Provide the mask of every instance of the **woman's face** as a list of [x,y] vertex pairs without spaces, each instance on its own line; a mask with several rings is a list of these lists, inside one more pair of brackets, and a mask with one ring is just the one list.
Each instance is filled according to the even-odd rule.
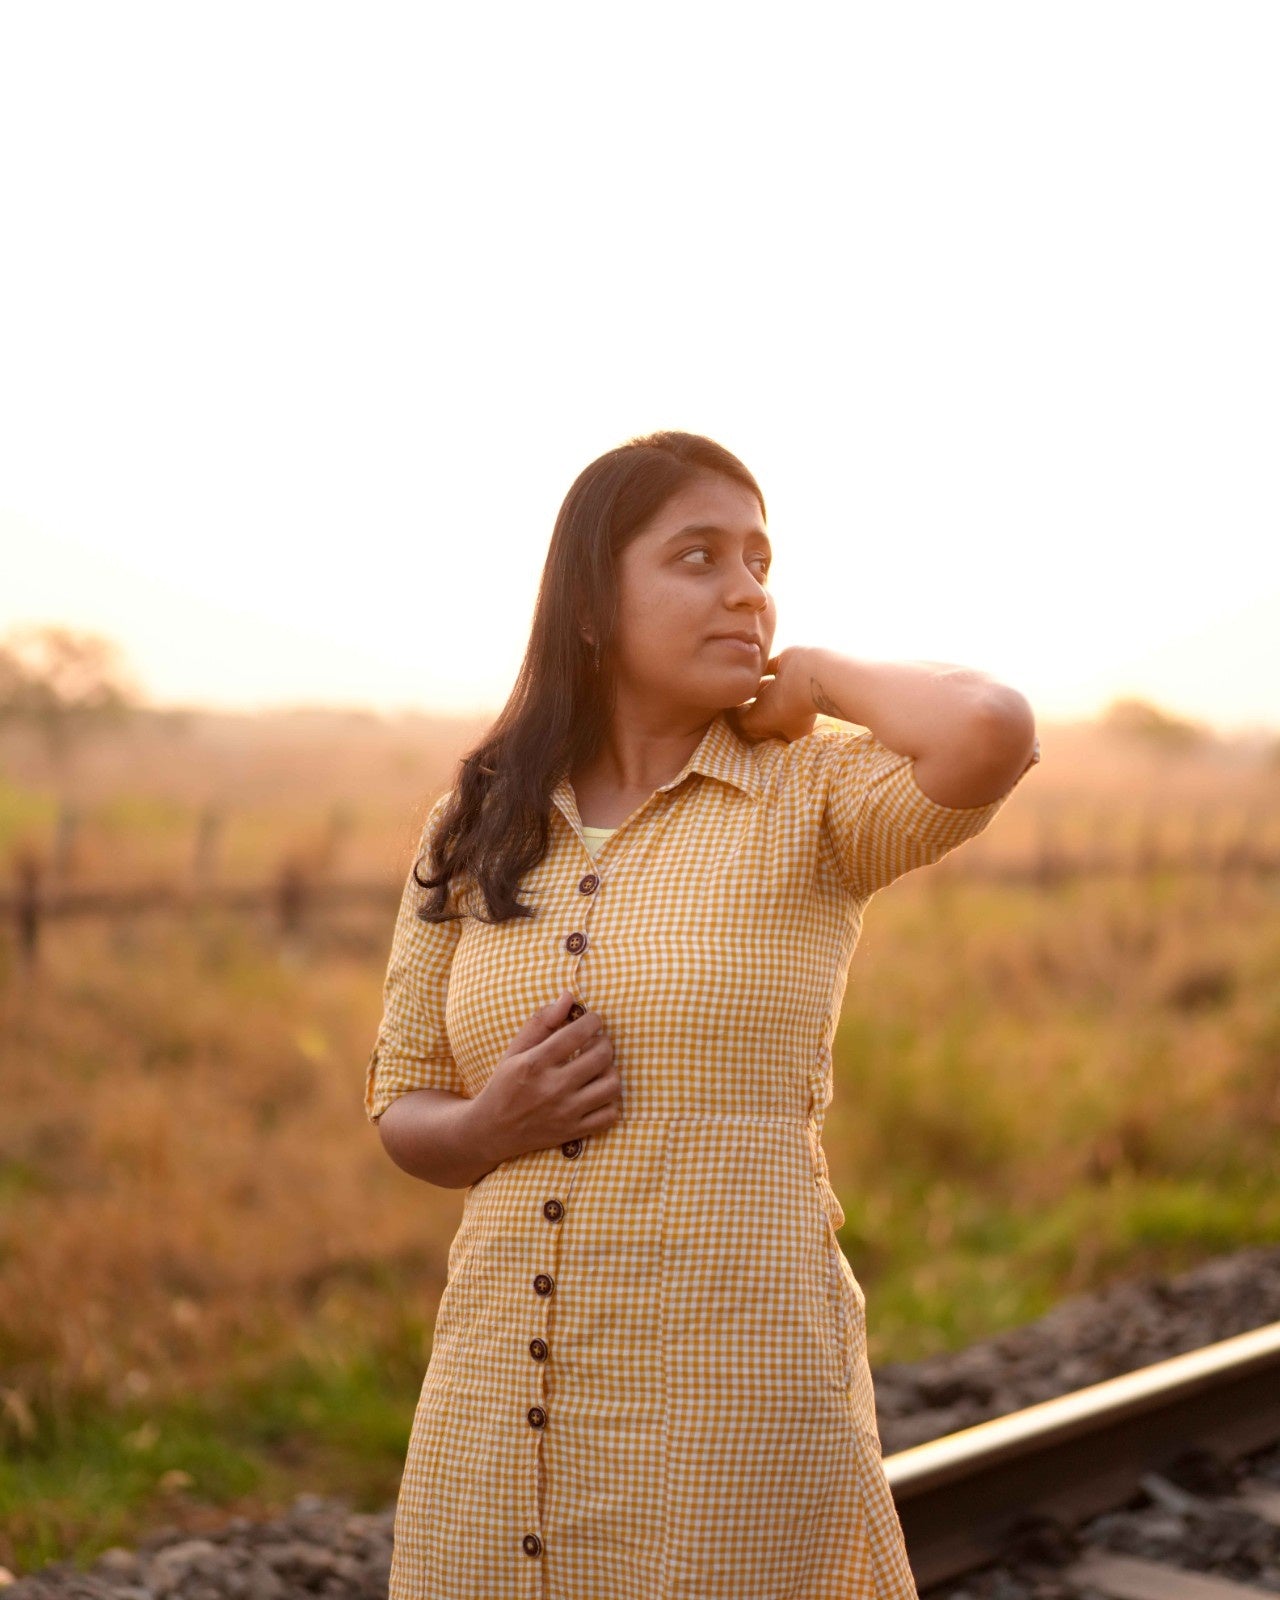
[[[676,494],[623,551],[618,562],[619,614],[615,641],[619,702],[626,697],[672,711],[713,712],[741,704],[755,696],[771,652],[777,612],[768,584],[771,551],[758,501],[749,489],[720,476],[705,476]],[[714,636],[741,631],[756,642],[750,649]]]

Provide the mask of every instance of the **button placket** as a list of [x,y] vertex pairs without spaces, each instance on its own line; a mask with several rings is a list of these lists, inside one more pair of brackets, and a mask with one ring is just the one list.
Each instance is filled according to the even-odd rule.
[[[551,1271],[537,1274],[533,1281],[534,1292],[545,1300],[553,1292],[555,1279],[554,1274],[558,1267],[558,1231],[556,1235],[548,1234],[548,1248],[543,1254],[550,1259]],[[548,1228],[562,1220],[565,1210],[564,1204],[559,1198],[551,1197],[544,1201],[541,1208],[541,1213]],[[529,1353],[532,1359],[540,1364],[547,1362],[550,1352],[548,1340],[540,1335],[529,1340]],[[549,1333],[549,1303],[544,1309],[542,1319],[542,1335]],[[540,1381],[538,1400],[545,1400],[545,1391]]]
[[[550,1351],[548,1340],[542,1336],[548,1332],[550,1306],[549,1302],[554,1290],[554,1272],[539,1272],[532,1278],[532,1292],[542,1304],[541,1332],[530,1339],[527,1347],[529,1356],[535,1366],[534,1396],[524,1411],[524,1420],[531,1439],[530,1465],[534,1475],[531,1498],[534,1512],[532,1520],[538,1528],[542,1528],[545,1511],[543,1500],[542,1434],[549,1421],[546,1387],[546,1367]],[[539,1536],[527,1534],[523,1546],[526,1554],[539,1554],[543,1548]],[[531,1540],[537,1541],[537,1549],[531,1548]]]
[[[541,1255],[548,1268],[535,1274],[531,1282],[532,1293],[542,1302],[541,1329],[528,1340],[527,1352],[536,1369],[535,1399],[526,1409],[525,1420],[532,1436],[535,1479],[536,1525],[542,1526],[542,1437],[551,1420],[548,1399],[548,1374],[554,1340],[550,1336],[561,1227],[577,1170],[570,1169],[572,1173],[562,1199],[559,1194],[546,1195],[540,1206],[540,1215],[549,1233]],[[563,938],[563,947],[576,961],[568,982],[576,988],[576,962],[591,945],[586,926],[602,876],[594,870],[581,875],[576,888],[586,901],[578,914],[579,925]],[[579,1158],[587,1142],[581,1138],[564,1141],[560,1147],[561,1157],[572,1160]],[[526,1533],[522,1546],[526,1554],[540,1554],[543,1547],[538,1533]],[[566,1021],[573,1021],[585,1014],[586,1007],[575,999],[568,1011]]]
[[[542,1452],[542,1437],[550,1422],[550,1407],[548,1399],[552,1314],[559,1261],[561,1226],[567,1210],[566,1202],[557,1195],[549,1195],[540,1203],[539,1212],[545,1232],[546,1246],[541,1253],[548,1269],[534,1275],[531,1286],[534,1294],[542,1303],[541,1332],[528,1341],[528,1355],[536,1367],[535,1395],[524,1416],[532,1438],[533,1452],[535,1521],[538,1527],[542,1527],[545,1508],[543,1502],[544,1478]],[[573,1184],[571,1177],[565,1196],[571,1195]]]
[[[579,877],[577,884],[577,892],[585,901],[576,913],[581,925],[567,934],[562,941],[563,948],[575,958],[575,964],[569,975],[568,982],[571,987],[577,987],[577,962],[591,945],[586,926],[595,902],[595,897],[603,881],[601,874],[593,869]],[[560,1148],[563,1156],[572,1160],[580,1154],[586,1142],[582,1139],[573,1139],[563,1143]],[[566,1021],[572,1021],[584,1015],[586,1008],[575,999],[567,1012]]]
[[588,948],[589,942],[586,926],[595,903],[595,897],[602,883],[601,875],[593,870],[579,877],[577,884],[577,892],[581,898],[570,914],[576,916],[579,926],[567,935],[564,941],[564,947],[571,955],[580,955]]

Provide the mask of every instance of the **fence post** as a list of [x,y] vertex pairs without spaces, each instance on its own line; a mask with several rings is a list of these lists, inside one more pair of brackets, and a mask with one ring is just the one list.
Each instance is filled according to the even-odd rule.
[[34,851],[22,851],[15,858],[16,877],[15,916],[17,940],[24,962],[28,967],[34,964],[38,949],[40,898],[40,862]]
[[198,885],[203,885],[212,881],[216,868],[216,859],[223,831],[224,814],[212,805],[206,805],[199,816],[193,856],[193,873]]
[[301,864],[293,858],[288,858],[281,866],[277,882],[277,909],[281,932],[291,938],[300,933],[307,900],[307,885]]
[[64,799],[58,813],[52,857],[52,877],[59,883],[65,882],[71,875],[75,862],[75,849],[80,828],[81,816],[79,809],[73,801]]

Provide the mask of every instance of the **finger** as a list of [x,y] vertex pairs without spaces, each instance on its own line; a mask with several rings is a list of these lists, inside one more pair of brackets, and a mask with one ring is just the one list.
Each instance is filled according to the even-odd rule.
[[613,1066],[613,1040],[606,1034],[597,1034],[560,1061],[560,1067],[575,1067],[582,1075],[582,1082],[589,1083]]
[[561,1024],[553,1031],[553,1035],[534,1045],[528,1052],[528,1057],[542,1068],[552,1068],[567,1065],[605,1038],[603,1023],[596,1013],[584,1013],[583,1015]]
[[565,990],[553,1002],[537,1011],[524,1023],[511,1042],[510,1050],[527,1050],[549,1038],[565,1021],[573,1000],[572,991]]
[[750,739],[754,737],[754,701],[751,705],[737,708],[734,713],[737,732],[745,739]]

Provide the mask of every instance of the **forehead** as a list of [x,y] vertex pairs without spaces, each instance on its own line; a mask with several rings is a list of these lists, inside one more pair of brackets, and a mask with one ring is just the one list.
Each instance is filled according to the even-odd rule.
[[681,532],[695,529],[701,533],[717,534],[735,539],[757,536],[766,547],[769,543],[759,503],[753,492],[744,485],[722,478],[700,478],[674,494],[650,521],[641,537],[658,544]]

